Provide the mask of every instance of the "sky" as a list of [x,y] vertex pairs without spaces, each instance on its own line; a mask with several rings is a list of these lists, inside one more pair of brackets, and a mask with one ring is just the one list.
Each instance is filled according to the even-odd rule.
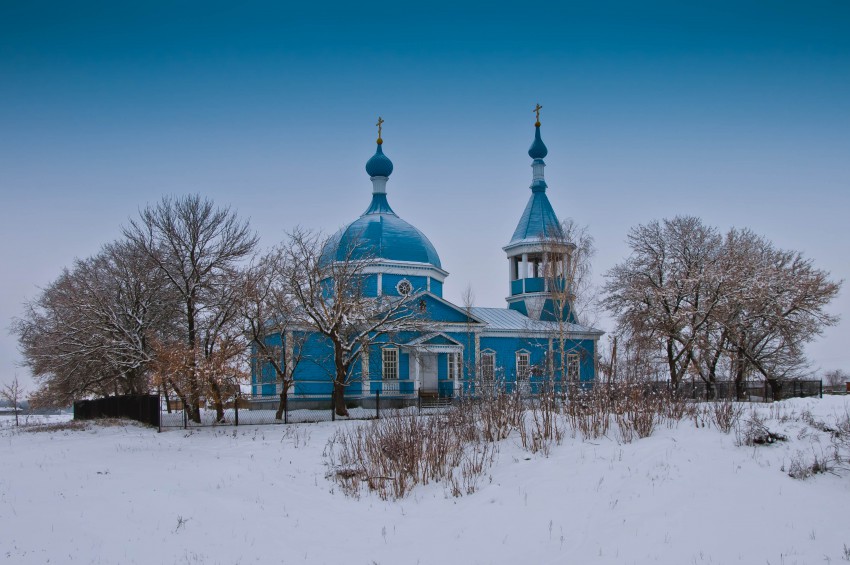
[[[837,279],[850,279],[850,4],[844,1],[582,2],[503,4],[496,2],[363,3],[303,2],[64,2],[4,0],[0,8],[0,381],[29,377],[8,328],[12,319],[75,259],[93,255],[143,208],[167,195],[199,193],[249,219],[266,247],[279,243],[295,225],[332,232],[356,218],[370,203],[371,185],[363,167],[375,148],[377,116],[384,117],[383,149],[396,165],[387,190],[393,210],[429,236],[449,273],[443,296],[457,302],[468,285],[480,306],[505,306],[507,279],[504,251],[530,193],[531,170],[527,150],[533,138],[534,105],[540,102],[549,198],[557,214],[589,227],[598,251],[593,267],[597,280],[629,253],[625,239],[630,227],[679,214],[695,215],[717,228],[748,227],[784,248],[801,251]],[[850,302],[846,286],[829,310],[845,318],[807,348],[814,369],[850,369]],[[597,325],[610,333],[614,325],[604,316]]]

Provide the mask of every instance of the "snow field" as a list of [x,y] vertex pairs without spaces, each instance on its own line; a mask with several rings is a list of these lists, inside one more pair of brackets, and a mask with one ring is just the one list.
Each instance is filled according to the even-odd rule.
[[546,457],[523,450],[515,434],[501,443],[498,458],[474,494],[454,499],[443,484],[420,485],[404,500],[383,502],[374,494],[349,499],[329,477],[323,454],[328,440],[339,427],[364,425],[358,421],[177,430],[160,433],[137,425],[89,425],[86,429],[32,432],[11,428],[8,419],[0,419],[0,562],[20,564],[64,563],[215,564],[279,563],[426,564],[563,564],[842,563],[850,543],[850,473],[840,469],[799,481],[787,475],[792,460],[810,460],[832,449],[830,435],[809,425],[800,418],[805,409],[827,423],[850,410],[844,396],[755,405],[771,430],[787,434],[789,441],[767,446],[738,447],[735,436],[685,420],[672,428],[661,425],[651,437],[623,445],[607,438],[585,442],[569,436]]

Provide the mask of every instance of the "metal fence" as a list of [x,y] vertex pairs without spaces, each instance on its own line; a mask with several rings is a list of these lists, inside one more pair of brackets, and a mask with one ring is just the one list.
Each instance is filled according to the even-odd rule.
[[[188,428],[198,427],[279,424],[333,421],[337,419],[360,420],[375,419],[400,410],[417,410],[425,413],[443,408],[452,399],[438,399],[434,401],[393,386],[379,387],[368,394],[345,396],[346,416],[336,415],[334,393],[321,391],[307,386],[302,382],[300,387],[295,387],[282,399],[274,394],[258,395],[239,395],[237,399],[226,404],[221,419],[215,409],[207,405],[200,410],[198,422],[190,418],[179,402],[163,403],[159,429]],[[321,385],[331,385],[324,380]]]
[[[346,395],[345,403],[348,416],[336,416],[332,385],[329,381],[313,382],[298,382],[283,399],[273,393],[262,395],[242,395],[227,403],[220,418],[215,410],[208,406],[201,409],[199,421],[191,420],[179,402],[163,402],[159,420],[160,430],[201,427],[301,423],[331,421],[338,419],[363,420],[381,418],[401,410],[414,410],[420,413],[434,413],[443,411],[458,399],[478,400],[502,393],[516,394],[524,398],[533,398],[548,391],[561,395],[566,400],[601,387],[640,386],[647,392],[671,392],[670,382],[664,381],[625,384],[585,381],[564,383],[532,379],[518,382],[494,381],[465,381],[452,395],[425,395],[399,382],[385,381],[379,386],[363,387],[368,393]],[[739,388],[734,381],[720,381],[710,384],[700,381],[680,383],[676,395],[698,401],[715,400],[734,400],[750,402],[768,402],[796,397],[821,397],[823,392],[822,382],[818,380],[781,381],[775,387],[763,381],[746,381]]]
[[680,383],[678,390],[678,395],[698,400],[732,400],[752,402],[769,402],[793,398],[817,397],[822,398],[823,392],[823,384],[821,380],[800,380],[777,381],[772,384],[767,381],[743,381],[739,386],[733,381],[718,381],[714,383],[707,383],[703,381],[697,381]]

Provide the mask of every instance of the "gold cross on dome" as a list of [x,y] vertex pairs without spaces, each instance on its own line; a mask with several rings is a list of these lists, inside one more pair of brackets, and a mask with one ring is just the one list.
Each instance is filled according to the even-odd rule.
[[378,121],[376,124],[378,128],[378,139],[381,140],[382,129],[382,125],[384,121],[379,115]]
[[533,111],[536,113],[536,120],[539,124],[539,115],[540,111],[542,108],[542,106],[538,103]]

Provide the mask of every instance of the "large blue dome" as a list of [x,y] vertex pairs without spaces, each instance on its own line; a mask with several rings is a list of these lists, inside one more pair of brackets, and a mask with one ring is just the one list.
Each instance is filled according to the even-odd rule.
[[362,258],[421,263],[441,268],[441,263],[435,247],[422,232],[396,215],[387,202],[386,194],[373,194],[372,202],[368,209],[356,220],[335,234],[329,241],[322,255],[322,262],[334,260],[339,261]]

